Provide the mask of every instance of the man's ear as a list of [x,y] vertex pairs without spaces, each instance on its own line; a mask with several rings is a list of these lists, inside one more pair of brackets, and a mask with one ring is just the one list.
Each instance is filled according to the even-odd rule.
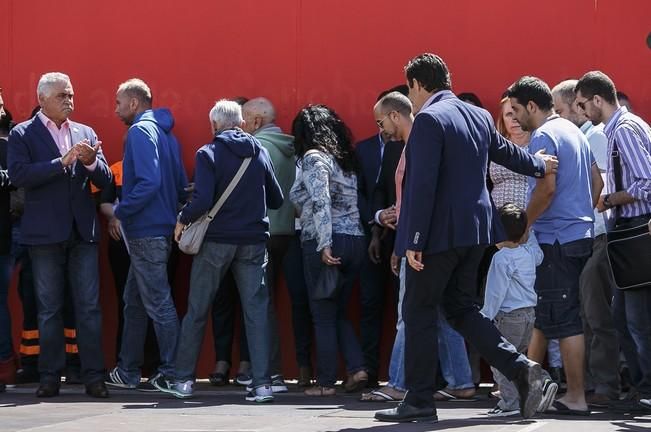
[[532,114],[538,111],[538,107],[533,101],[529,101],[526,106],[527,112],[531,114]]
[[138,99],[134,97],[135,98],[130,98],[129,103],[129,107],[132,112],[136,112],[137,111],[139,107],[139,103]]

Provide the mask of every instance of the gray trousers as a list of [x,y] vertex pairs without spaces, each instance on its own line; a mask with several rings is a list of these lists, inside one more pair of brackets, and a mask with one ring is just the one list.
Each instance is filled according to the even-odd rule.
[[593,253],[587,262],[580,277],[580,295],[586,348],[585,352],[586,366],[586,383],[593,385],[596,393],[604,394],[612,398],[618,398],[620,392],[618,362],[614,360],[619,357],[619,345],[615,326],[611,310],[611,304],[613,292],[606,252],[607,243],[605,233],[594,238]]
[[[508,341],[515,346],[518,352],[525,352],[528,346],[533,332],[535,318],[534,307],[526,307],[506,313],[500,311],[495,318],[495,324],[497,328]],[[499,387],[501,400],[497,405],[504,410],[519,410],[519,399],[518,392],[514,384],[495,368],[491,367],[494,379]]]

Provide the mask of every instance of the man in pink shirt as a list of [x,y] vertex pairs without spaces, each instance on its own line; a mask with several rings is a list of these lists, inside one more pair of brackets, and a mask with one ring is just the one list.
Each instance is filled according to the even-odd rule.
[[40,339],[39,369],[40,385],[36,393],[38,397],[58,396],[60,384],[60,372],[65,366],[65,344],[62,313],[65,281],[69,281],[76,317],[78,345],[81,359],[82,375],[87,394],[93,397],[106,398],[108,394],[104,381],[105,372],[101,342],[101,316],[99,304],[98,257],[97,246],[100,236],[91,184],[101,189],[111,182],[111,172],[101,152],[101,144],[91,127],[68,120],[74,108],[74,91],[68,75],[55,72],[43,75],[38,82],[37,94],[41,111],[33,118],[16,126],[9,135],[8,158],[9,176],[14,187],[25,189],[24,212],[21,223],[21,243],[27,246],[33,267],[34,285],[38,306],[38,320]]

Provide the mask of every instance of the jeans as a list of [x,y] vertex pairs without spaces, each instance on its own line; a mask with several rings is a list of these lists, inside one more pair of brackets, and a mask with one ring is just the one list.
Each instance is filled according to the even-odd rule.
[[313,341],[313,333],[312,335],[313,324],[308,295],[307,286],[305,278],[303,260],[303,254],[300,239],[300,230],[296,234],[291,240],[283,264],[283,268],[286,284],[289,294],[292,312],[292,324],[296,354],[296,360],[299,367],[311,367],[311,352]]
[[405,342],[405,335],[404,322],[402,316],[402,307],[405,290],[405,268],[407,264],[406,258],[402,258],[401,261],[399,281],[400,279],[399,297],[397,318],[396,329],[397,329],[392,350],[389,367],[389,375],[388,386],[400,391],[406,391],[405,384],[404,360]]
[[179,322],[172,296],[167,274],[167,265],[171,248],[170,238],[164,237],[149,237],[128,240],[131,260],[127,281],[124,290],[124,325],[118,366],[125,380],[131,384],[139,384],[144,357],[144,350],[149,317],[153,321],[159,348],[161,363],[157,371],[170,378],[174,373],[174,360],[179,331]]
[[633,384],[643,398],[651,398],[651,289],[646,287],[641,289],[615,290],[613,301],[613,315],[615,324],[620,340],[620,345],[627,361]]
[[474,388],[473,380],[464,338],[450,326],[442,311],[438,313],[438,337],[439,359],[442,374],[447,384],[447,389],[457,390]]
[[316,251],[317,244],[315,240],[303,241],[304,267],[314,324],[317,346],[317,385],[325,387],[334,387],[337,376],[338,353],[340,348],[343,355],[348,373],[352,374],[364,369],[364,359],[360,345],[351,323],[347,317],[347,310],[351,296],[354,281],[358,277],[363,257],[366,253],[364,237],[356,236],[333,234],[333,241],[332,250],[333,256],[341,258],[339,288],[334,299],[314,299],[311,288],[315,287],[321,271],[325,268],[326,264],[321,261],[321,252]]
[[29,251],[33,269],[34,285],[37,300],[40,343],[40,351],[38,365],[41,383],[59,383],[61,371],[65,368],[66,362],[63,313],[64,305],[64,293],[67,277],[75,313],[82,379],[87,385],[104,379],[105,372],[102,345],[102,321],[99,300],[99,276],[97,244],[81,240],[73,227],[73,234],[68,241],[54,244],[30,246]]
[[266,247],[264,243],[249,245],[222,244],[210,241],[206,241],[194,259],[191,272],[187,312],[182,321],[181,335],[176,357],[176,378],[181,381],[192,380],[195,376],[195,371],[211,306],[214,298],[220,287],[220,283],[228,268],[232,270],[239,291],[248,339],[249,350],[251,357],[251,369],[254,388],[270,384],[270,353],[271,347],[269,321],[269,292],[265,282],[265,274],[267,263]]
[[8,305],[8,292],[13,261],[10,255],[0,255],[0,361],[9,359],[13,354],[13,350],[11,326],[11,320]]
[[280,348],[280,335],[278,329],[278,321],[276,315],[276,310],[274,300],[277,287],[277,281],[281,272],[285,255],[286,255],[293,236],[285,235],[272,235],[267,242],[268,264],[266,272],[266,284],[269,290],[270,301],[269,302],[269,320],[271,343],[271,375],[281,374],[282,364]]
[[[237,305],[241,303],[239,298],[235,281],[232,271],[228,270],[220,282],[220,288],[217,292],[213,300],[211,313],[212,317],[213,339],[216,358],[219,361],[226,361],[229,365],[233,365],[232,356],[232,351],[233,339],[235,332],[235,323]],[[243,313],[241,313],[238,320],[239,330],[239,362],[250,362],[250,357],[248,347],[248,343]]]
[[[534,307],[526,307],[507,312],[499,312],[495,318],[495,324],[497,328],[507,340],[515,346],[517,350],[521,352],[526,350],[528,346],[532,336],[535,319]],[[517,390],[513,383],[505,377],[496,368],[492,368],[494,378],[500,389],[500,401],[497,405],[505,411],[519,410],[519,395]]]

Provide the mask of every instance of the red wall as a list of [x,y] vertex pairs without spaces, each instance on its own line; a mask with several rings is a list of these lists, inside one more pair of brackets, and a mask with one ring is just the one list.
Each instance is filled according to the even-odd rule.
[[[297,110],[306,103],[319,102],[332,105],[350,125],[359,139],[375,132],[371,109],[378,91],[403,82],[402,68],[409,58],[427,50],[442,55],[451,70],[455,90],[476,92],[490,110],[495,110],[500,93],[512,82],[523,74],[536,74],[552,85],[565,78],[579,76],[592,68],[608,72],[620,89],[630,95],[636,111],[651,119],[651,51],[644,43],[651,29],[648,0],[499,0],[491,1],[461,0],[449,1],[417,0],[403,3],[366,0],[321,2],[296,0],[256,1],[195,0],[190,2],[164,0],[98,1],[0,0],[0,86],[4,88],[5,104],[19,120],[25,118],[36,104],[35,87],[42,72],[59,70],[71,75],[76,94],[75,119],[93,126],[104,143],[104,150],[110,162],[120,158],[124,127],[113,113],[115,89],[120,82],[136,75],[150,84],[157,105],[170,107],[177,119],[175,130],[183,146],[186,166],[191,173],[194,151],[210,138],[208,112],[215,100],[224,97],[265,95],[276,104],[280,126],[287,128]],[[103,259],[102,295],[107,358],[113,358],[115,302],[110,274]],[[287,295],[278,298],[285,342],[283,350],[286,373],[295,372]],[[210,367],[212,347],[206,346],[200,369],[205,374]],[[388,324],[382,359],[388,358],[392,335]],[[20,309],[12,291],[13,312],[17,332]],[[181,274],[181,287],[187,285],[187,274]]]

